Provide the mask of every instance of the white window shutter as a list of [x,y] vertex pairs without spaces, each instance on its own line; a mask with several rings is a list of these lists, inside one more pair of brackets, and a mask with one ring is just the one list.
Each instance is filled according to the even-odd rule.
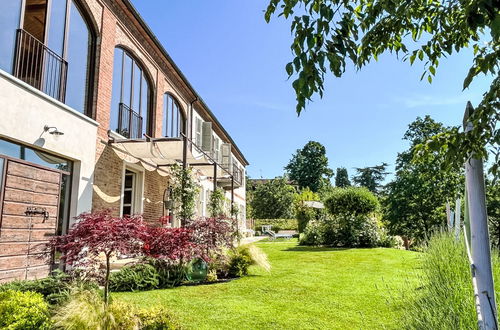
[[202,124],[202,120],[201,119],[197,117],[195,121],[195,144],[198,146],[202,145],[201,144]]
[[223,143],[221,146],[221,166],[226,170],[230,172],[231,172],[232,166],[231,148],[231,144],[227,143]]
[[203,122],[202,127],[202,143],[201,147],[203,151],[211,153],[212,151],[212,140],[213,136],[212,129],[212,123],[210,122]]

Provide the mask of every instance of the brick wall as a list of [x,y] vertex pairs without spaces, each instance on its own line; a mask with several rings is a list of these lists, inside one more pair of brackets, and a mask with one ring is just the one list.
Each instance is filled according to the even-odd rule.
[[[187,118],[189,114],[189,103],[195,99],[195,95],[182,82],[170,63],[165,60],[147,34],[131,16],[121,1],[109,0],[82,0],[87,3],[95,22],[99,25],[99,32],[96,59],[96,80],[95,120],[99,123],[96,153],[96,165],[93,180],[94,191],[93,196],[93,211],[109,209],[117,216],[120,212],[120,204],[122,186],[124,162],[115,153],[108,144],[108,136],[111,108],[114,50],[116,46],[123,46],[137,59],[143,64],[143,68],[151,80],[151,89],[155,94],[151,101],[153,109],[151,117],[153,125],[151,135],[155,137],[162,137],[163,115],[163,95],[168,92],[175,96]],[[156,221],[163,213],[163,194],[168,185],[168,179],[155,172],[144,171],[144,182],[143,209],[145,219],[149,221]]]

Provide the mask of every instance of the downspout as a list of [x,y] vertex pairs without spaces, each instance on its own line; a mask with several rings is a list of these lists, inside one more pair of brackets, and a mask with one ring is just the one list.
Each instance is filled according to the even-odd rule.
[[[190,103],[189,123],[189,135],[188,135],[191,141],[193,139],[192,132],[193,125],[193,121],[194,107],[193,106],[199,99],[197,95],[196,98],[192,101]],[[192,144],[191,146],[191,152],[193,151]],[[188,134],[188,132],[185,133]]]

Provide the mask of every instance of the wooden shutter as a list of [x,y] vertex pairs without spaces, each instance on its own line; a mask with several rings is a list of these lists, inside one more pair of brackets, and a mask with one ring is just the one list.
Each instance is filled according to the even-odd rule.
[[201,146],[203,151],[211,153],[212,151],[212,141],[213,137],[212,128],[212,123],[210,122],[203,122],[202,127],[202,144]]
[[221,146],[221,164],[223,168],[230,172],[231,172],[232,165],[231,148],[231,144],[227,143],[223,143]]

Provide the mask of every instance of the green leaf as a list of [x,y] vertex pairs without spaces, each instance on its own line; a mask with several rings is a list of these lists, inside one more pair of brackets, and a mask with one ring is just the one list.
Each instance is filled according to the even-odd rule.
[[416,58],[416,53],[413,53],[410,57],[410,64],[412,65],[414,62]]
[[435,75],[436,69],[432,66],[430,66],[429,68],[429,72],[430,71],[432,75]]
[[286,67],[286,71],[289,76],[291,76],[293,73],[293,63],[291,62],[287,64]]

